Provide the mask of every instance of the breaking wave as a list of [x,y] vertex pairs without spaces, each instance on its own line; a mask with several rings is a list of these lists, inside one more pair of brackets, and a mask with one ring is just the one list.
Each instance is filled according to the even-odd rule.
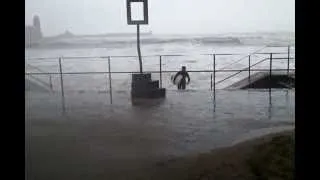
[[[204,45],[204,46],[211,45],[248,45],[277,44],[294,44],[294,37],[285,36],[269,35],[255,35],[247,36],[249,35],[237,36],[204,36],[200,37],[182,36],[166,36],[168,37],[154,35],[156,36],[148,36],[144,37],[143,35],[141,38],[141,43],[144,45],[171,44],[181,44]],[[37,48],[63,48],[86,47],[84,48],[93,47],[114,47],[118,48],[132,46],[136,46],[136,37],[132,36],[133,37],[84,37],[78,36],[70,38],[46,38],[30,46]]]

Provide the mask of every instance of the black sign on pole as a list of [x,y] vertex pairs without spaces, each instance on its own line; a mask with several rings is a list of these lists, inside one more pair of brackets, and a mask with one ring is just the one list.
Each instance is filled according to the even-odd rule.
[[[127,24],[130,25],[137,25],[137,50],[139,59],[140,73],[143,73],[142,65],[142,61],[140,45],[140,24],[148,24],[148,0],[127,0]],[[133,14],[133,10],[138,10],[132,8],[138,8],[142,6],[144,8],[140,9],[144,12],[134,12],[137,13],[143,13],[143,15],[142,19],[133,19],[133,15],[137,15],[135,14]]]
[[[144,24],[148,24],[148,0],[127,0],[127,24],[130,25]],[[132,7],[134,3],[141,3],[143,7],[143,20],[133,20],[132,17]]]

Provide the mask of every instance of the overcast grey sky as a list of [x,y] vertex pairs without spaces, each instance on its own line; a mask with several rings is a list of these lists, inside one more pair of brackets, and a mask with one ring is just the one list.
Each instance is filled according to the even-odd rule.
[[[295,22],[295,0],[149,0],[149,25],[143,25],[142,30],[152,30],[153,33],[190,33],[194,34],[201,33],[248,32],[263,31],[290,31],[294,32]],[[25,0],[25,18],[26,24],[31,24],[33,15],[39,15],[43,32],[45,36],[56,35],[68,30],[75,34],[93,34],[113,32],[135,32],[135,27],[126,25],[126,0]]]

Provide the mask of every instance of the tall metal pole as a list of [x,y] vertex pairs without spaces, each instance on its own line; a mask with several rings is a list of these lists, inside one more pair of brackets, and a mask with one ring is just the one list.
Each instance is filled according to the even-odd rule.
[[289,76],[289,72],[290,62],[289,63],[290,57],[290,46],[288,46],[288,55],[287,68],[287,76]]
[[141,74],[143,72],[142,65],[141,51],[140,46],[140,26],[141,25],[137,24],[137,48],[139,60],[140,72]]
[[63,112],[65,112],[65,101],[64,90],[63,75],[62,69],[61,56],[59,59],[59,65],[60,77],[60,81],[62,96],[62,104]]
[[215,102],[216,88],[216,56],[217,55],[213,54],[213,86],[214,96],[214,100]]
[[271,115],[272,111],[271,112],[272,108],[272,99],[271,92],[271,88],[272,82],[271,84],[272,78],[272,53],[270,53],[270,65],[269,69],[270,67],[269,72],[269,102],[268,115],[268,119],[271,119]]
[[248,58],[248,66],[249,80],[249,84],[251,84],[251,55],[249,55]]
[[272,72],[272,53],[270,53],[270,61],[269,74],[269,82],[270,80],[269,84],[269,88],[271,91],[271,86]]
[[110,101],[111,105],[113,101],[112,100],[112,86],[111,73],[111,69],[110,56],[108,56],[108,68],[109,82],[109,87]]
[[271,79],[272,69],[272,53],[270,53],[270,62],[269,73]]

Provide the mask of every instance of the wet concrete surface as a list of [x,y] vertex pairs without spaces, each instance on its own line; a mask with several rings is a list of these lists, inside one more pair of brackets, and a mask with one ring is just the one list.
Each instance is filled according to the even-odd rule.
[[119,173],[124,170],[133,170],[137,168],[149,167],[155,163],[180,156],[209,151],[217,147],[233,145],[235,142],[250,138],[266,132],[278,131],[282,129],[294,127],[294,100],[295,94],[294,90],[272,90],[271,92],[262,90],[239,90],[233,91],[219,90],[216,94],[215,102],[211,91],[168,91],[166,99],[148,102],[133,106],[129,96],[129,92],[113,92],[113,102],[111,106],[109,94],[88,92],[80,93],[66,93],[65,100],[65,112],[63,113],[61,94],[55,93],[38,93],[26,92],[26,166],[28,179],[101,179]]

